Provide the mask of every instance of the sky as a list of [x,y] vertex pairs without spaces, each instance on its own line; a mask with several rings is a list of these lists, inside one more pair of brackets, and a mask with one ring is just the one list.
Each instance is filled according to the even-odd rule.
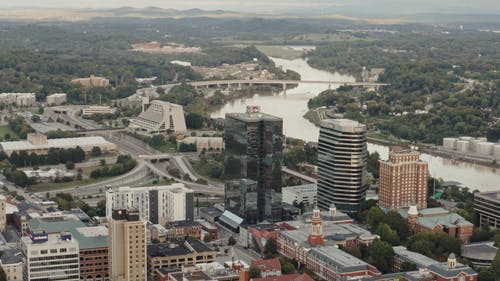
[[86,0],[82,1],[68,0],[0,0],[0,8],[41,7],[88,8],[115,8],[124,6],[137,7],[143,7],[154,6],[163,8],[186,9],[197,8],[209,10],[228,10],[240,12],[251,12],[279,14],[284,13],[299,13],[307,14],[314,13],[319,14],[323,13],[374,14],[400,14],[437,13],[472,14],[500,14],[500,0],[494,0],[249,0],[245,1],[235,0]]

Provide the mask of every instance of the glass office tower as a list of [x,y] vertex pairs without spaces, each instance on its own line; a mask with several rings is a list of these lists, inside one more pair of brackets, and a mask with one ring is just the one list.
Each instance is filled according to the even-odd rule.
[[267,219],[274,221],[280,221],[282,216],[281,197],[282,180],[281,175],[281,169],[283,146],[283,124],[282,119],[268,114],[261,113],[259,108],[255,106],[248,106],[246,113],[236,113],[226,114],[225,123],[225,147],[226,153],[224,173],[226,181],[225,208],[244,218],[249,225]]

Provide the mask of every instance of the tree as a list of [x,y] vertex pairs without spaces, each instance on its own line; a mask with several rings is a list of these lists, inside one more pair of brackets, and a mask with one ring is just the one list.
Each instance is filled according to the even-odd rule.
[[186,116],[186,124],[187,128],[192,129],[198,129],[202,128],[203,124],[203,117],[201,114],[195,113],[188,113]]
[[400,238],[394,230],[388,225],[384,223],[381,223],[377,229],[376,233],[380,236],[381,240],[385,241],[389,243],[393,246],[399,245],[400,243]]
[[208,243],[212,241],[212,236],[210,235],[205,235],[203,239],[204,242],[207,243]]
[[401,241],[406,241],[406,240],[410,235],[410,229],[409,229],[407,221],[398,213],[394,211],[389,211],[384,217],[382,221],[382,222],[387,224],[388,225],[394,230],[396,231]]
[[490,268],[490,269],[495,275],[496,276],[500,276],[500,250],[496,255],[494,259]]
[[264,247],[264,250],[266,258],[270,258],[274,257],[278,254],[277,249],[277,242],[275,238],[271,237],[266,243]]
[[259,268],[254,266],[250,266],[249,271],[249,277],[250,279],[255,278],[261,278],[261,273]]
[[4,272],[3,267],[0,267],[0,281],[7,281],[7,277],[5,271]]
[[389,272],[391,268],[393,263],[394,253],[391,245],[387,242],[376,239],[373,243],[370,249],[370,263],[372,264],[384,273]]
[[369,154],[367,162],[367,168],[368,172],[372,173],[374,177],[375,178],[379,178],[379,164],[380,156],[378,152],[374,152]]
[[65,167],[69,170],[73,170],[75,168],[75,164],[73,162],[69,161],[68,160],[65,164]]
[[101,147],[95,146],[94,146],[91,151],[91,155],[95,157],[97,157],[101,155],[102,153],[101,149],[99,148]]
[[231,246],[235,245],[237,242],[231,235],[228,240],[228,245]]
[[490,269],[484,269],[480,271],[478,275],[478,281],[495,281],[496,279],[495,273]]
[[375,206],[371,208],[370,209],[366,216],[366,220],[371,229],[373,230],[377,229],[377,228],[379,224],[383,219],[385,215],[383,211],[379,208]]

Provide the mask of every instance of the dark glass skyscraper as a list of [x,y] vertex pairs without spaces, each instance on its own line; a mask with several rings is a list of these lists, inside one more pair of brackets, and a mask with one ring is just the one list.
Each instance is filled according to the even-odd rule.
[[344,119],[328,119],[322,121],[320,125],[320,132],[318,150],[318,204],[321,209],[327,210],[333,202],[339,210],[346,212],[355,212],[359,210],[361,204],[365,199],[368,187],[367,180],[367,161],[366,126],[355,121]]
[[281,118],[261,113],[258,107],[249,106],[246,113],[236,113],[226,114],[225,123],[225,143],[226,155],[224,173],[226,181],[225,208],[241,216],[250,224],[259,222],[266,218],[272,221],[280,221],[282,216],[281,197],[282,180],[281,175],[281,167],[283,147],[283,122]]

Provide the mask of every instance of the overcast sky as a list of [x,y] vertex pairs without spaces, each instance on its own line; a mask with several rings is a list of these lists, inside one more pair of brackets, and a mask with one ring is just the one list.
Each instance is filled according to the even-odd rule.
[[500,0],[249,0],[245,1],[233,0],[86,0],[80,1],[68,0],[0,0],[0,8],[33,7],[105,8],[128,6],[139,7],[155,6],[165,8],[186,9],[197,8],[211,10],[221,9],[242,12],[260,12],[279,13],[294,12],[315,13],[325,12],[330,13],[367,13],[404,14],[427,13],[479,13],[500,14]]

